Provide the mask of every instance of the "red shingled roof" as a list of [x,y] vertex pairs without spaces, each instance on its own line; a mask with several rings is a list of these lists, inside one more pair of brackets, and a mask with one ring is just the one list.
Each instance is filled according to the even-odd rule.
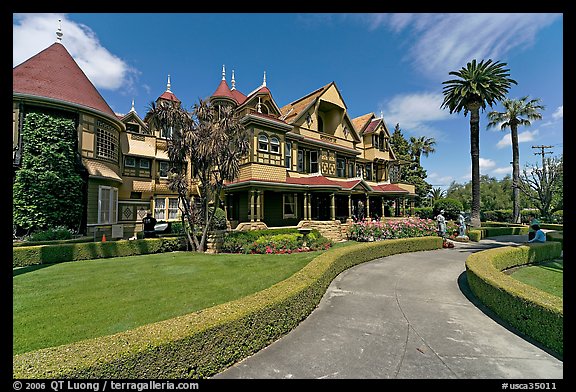
[[381,119],[378,118],[371,121],[364,131],[363,134],[368,134],[373,133],[375,129],[381,120]]
[[172,101],[177,102],[182,102],[170,91],[166,91],[161,95],[160,95],[159,99],[163,99]]
[[62,44],[55,43],[19,65],[13,68],[13,92],[55,99],[85,106],[115,117],[114,112]]
[[224,97],[232,99],[237,102],[237,99],[236,99],[228,86],[227,82],[225,80],[221,80],[221,81],[216,90],[212,95],[212,97]]
[[290,184],[309,185],[314,185],[319,186],[317,185],[334,186],[341,186],[340,184],[328,179],[328,178],[321,176],[314,176],[310,177],[287,177],[285,182]]
[[383,184],[371,187],[375,190],[379,190],[385,192],[405,193],[409,193],[410,192],[394,184]]
[[247,97],[242,93],[236,89],[232,90],[231,89],[231,94],[238,104],[239,105],[241,105],[245,101]]

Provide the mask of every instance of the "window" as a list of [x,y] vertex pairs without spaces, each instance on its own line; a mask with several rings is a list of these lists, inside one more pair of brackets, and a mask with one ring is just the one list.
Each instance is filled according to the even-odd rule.
[[150,169],[150,161],[147,159],[141,158],[139,161],[139,168],[142,169]]
[[132,167],[132,168],[136,166],[136,159],[134,157],[126,156],[125,159],[125,167]]
[[288,141],[285,144],[285,167],[289,169],[291,169],[292,159],[292,143]]
[[304,151],[300,149],[298,149],[297,154],[297,171],[300,172],[304,172]]
[[324,131],[324,127],[322,118],[321,118],[319,114],[318,117],[318,132],[323,133]]
[[371,181],[373,180],[372,173],[372,163],[368,163],[367,165],[366,163],[366,179]]
[[275,153],[279,153],[280,151],[280,145],[279,140],[278,138],[273,136],[273,137],[270,138],[270,152]]
[[98,203],[98,224],[111,224],[117,222],[117,206],[118,192],[117,188],[112,187],[108,186],[99,186]]
[[351,178],[355,177],[354,172],[354,163],[353,161],[349,161],[348,166],[348,177]]
[[138,158],[130,156],[126,156],[124,159],[124,168],[123,175],[127,176],[138,177],[144,177],[149,178],[151,177],[150,164],[150,160],[146,158]]
[[130,195],[130,199],[142,199],[142,192],[131,192]]
[[140,127],[138,124],[128,123],[126,125],[126,131],[128,132],[139,133],[140,131]]
[[296,207],[297,195],[295,194],[283,194],[283,217],[284,219],[289,218],[297,218]]
[[160,178],[167,178],[170,167],[169,162],[164,161],[160,161],[159,164],[159,174]]
[[316,173],[319,171],[318,158],[318,151],[316,150],[313,150],[309,151],[309,173]]
[[263,151],[268,151],[268,138],[266,135],[262,134],[260,134],[258,140],[258,150]]
[[177,219],[178,215],[178,198],[169,198],[168,201],[168,218],[169,220],[173,220]]
[[114,132],[106,129],[97,128],[97,141],[96,139],[97,149],[96,147],[98,157],[109,159],[117,161],[118,157],[118,151],[117,147],[118,143],[118,140]]
[[356,166],[356,177],[364,178],[363,177],[363,166],[359,164],[357,165]]
[[337,158],[337,177],[345,177],[346,175],[346,163],[345,158]]
[[167,127],[169,128],[161,128],[160,135],[160,137],[166,139],[170,139],[172,136],[172,131],[173,131],[172,127]]
[[164,198],[155,198],[155,206],[154,217],[158,220],[165,220],[166,218],[166,210],[165,212],[166,204],[166,199]]

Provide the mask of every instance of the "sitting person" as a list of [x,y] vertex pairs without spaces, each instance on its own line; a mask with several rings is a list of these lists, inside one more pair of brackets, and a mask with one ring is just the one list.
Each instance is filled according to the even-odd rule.
[[542,243],[546,242],[546,234],[541,230],[539,224],[535,224],[531,226],[535,234],[533,238],[528,241],[528,243]]

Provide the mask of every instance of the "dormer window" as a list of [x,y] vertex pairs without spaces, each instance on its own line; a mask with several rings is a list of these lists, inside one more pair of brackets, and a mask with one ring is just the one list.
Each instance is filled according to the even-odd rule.
[[126,131],[129,132],[136,133],[140,133],[140,126],[137,124],[131,123],[127,123],[126,126]]
[[312,118],[309,112],[308,114],[307,112],[306,117],[306,121],[309,128],[312,122]]

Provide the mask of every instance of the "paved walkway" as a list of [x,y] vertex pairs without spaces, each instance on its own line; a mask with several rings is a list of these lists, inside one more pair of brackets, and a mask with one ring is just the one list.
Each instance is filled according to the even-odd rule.
[[457,243],[455,248],[395,255],[358,265],[343,272],[332,282],[317,308],[295,329],[271,345],[215,376],[215,379],[475,379],[563,379],[563,363],[533,342],[499,323],[492,313],[470,295],[465,276],[465,261],[468,255],[479,250],[525,241],[527,236],[515,235],[485,239],[479,242]]

